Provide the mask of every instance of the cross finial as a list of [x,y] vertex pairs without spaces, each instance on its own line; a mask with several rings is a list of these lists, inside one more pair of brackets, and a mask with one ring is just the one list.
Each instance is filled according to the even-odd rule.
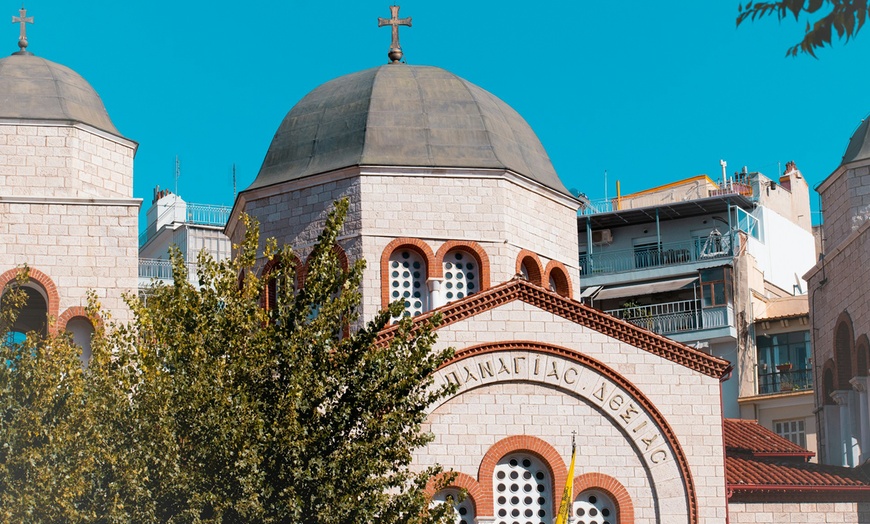
[[28,23],[32,24],[35,18],[26,16],[26,10],[23,5],[19,11],[19,16],[12,16],[12,23],[20,23],[20,34],[18,43],[20,50],[13,54],[31,54],[26,51],[28,44],[26,33],[26,24]]
[[388,56],[393,63],[397,63],[402,59],[403,53],[399,41],[399,35],[398,28],[401,24],[410,27],[412,26],[412,17],[400,19],[398,17],[400,6],[394,5],[390,7],[391,15],[391,19],[378,18],[378,27],[390,25],[392,30],[392,40],[390,49]]

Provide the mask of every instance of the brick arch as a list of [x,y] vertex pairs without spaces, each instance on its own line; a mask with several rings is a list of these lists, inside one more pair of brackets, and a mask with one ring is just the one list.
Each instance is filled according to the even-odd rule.
[[522,452],[530,453],[538,457],[549,469],[553,480],[552,512],[555,516],[560,500],[560,495],[564,490],[567,480],[567,468],[562,458],[552,445],[537,437],[525,435],[517,435],[502,439],[491,446],[482,459],[478,471],[479,484],[482,489],[482,496],[477,507],[482,512],[477,515],[494,516],[493,476],[494,470],[499,460],[511,453]]
[[[529,350],[546,355],[554,355],[574,362],[582,366],[587,367],[606,377],[631,396],[645,411],[660,430],[672,453],[681,478],[689,515],[689,524],[697,524],[699,520],[699,508],[694,481],[687,457],[673,429],[664,416],[655,405],[640,389],[627,379],[600,361],[582,353],[563,347],[545,343],[529,341],[509,341],[480,344],[457,351],[454,356],[439,367],[440,370],[468,358],[489,353]],[[502,453],[489,468],[489,481],[485,480],[482,475],[485,470],[482,462],[478,475],[479,481],[489,498],[486,499],[490,513],[493,509],[491,477],[496,462],[507,453]],[[560,489],[564,491],[566,472],[564,474]],[[564,469],[564,463],[557,453],[558,461],[549,464],[561,463]],[[540,440],[532,436],[508,438],[525,438]],[[492,448],[487,454],[493,453]],[[442,400],[449,402],[450,398]],[[547,461],[547,457],[542,458]]]
[[552,259],[546,266],[542,283],[542,287],[549,288],[549,278],[553,275],[556,285],[556,293],[570,299],[572,296],[572,283],[566,267],[560,262]]
[[516,261],[516,265],[515,274],[521,274],[522,265],[525,263],[529,274],[529,282],[538,286],[543,287],[543,266],[537,254],[528,250],[524,249],[519,252]]
[[835,372],[836,367],[833,359],[828,359],[822,367],[822,379],[821,384],[822,404],[829,405],[834,405],[835,403],[831,396],[836,387]]
[[857,376],[868,376],[868,367],[870,367],[870,340],[866,334],[862,334],[856,341],[856,362],[854,370]]
[[[277,304],[277,294],[276,283],[274,279],[270,278],[270,274],[284,265],[281,254],[277,254],[267,261],[260,272],[261,278],[267,282],[264,283],[260,301],[260,306],[267,310],[271,310],[275,308]],[[295,269],[295,289],[301,289],[303,282],[302,268],[299,257],[294,253],[290,253],[290,265]]]
[[94,318],[91,317],[86,308],[79,306],[72,306],[63,312],[57,319],[56,328],[59,333],[65,330],[68,322],[74,318],[79,317],[87,319],[95,329],[104,325],[102,318],[98,315]]
[[[51,278],[46,274],[37,269],[28,267],[27,270],[30,283],[34,282],[40,285],[45,293],[47,303],[48,321],[48,333],[53,334],[57,333],[57,323],[53,320],[58,318],[59,314],[59,294],[57,288]],[[0,292],[5,289],[7,285],[20,275],[26,269],[22,268],[15,268],[0,274]]]
[[851,389],[851,385],[848,381],[855,375],[854,370],[856,366],[856,358],[854,350],[854,335],[852,322],[848,312],[843,311],[839,316],[835,324],[833,345],[834,349],[835,373],[835,385],[838,390],[846,390]]
[[617,512],[616,519],[611,519],[623,524],[634,524],[634,510],[630,495],[627,490],[619,481],[614,478],[602,473],[585,473],[574,478],[573,486],[572,501],[576,499],[582,492],[593,489],[602,491],[608,494],[616,506]]
[[[349,267],[349,260],[346,253],[343,248],[337,244],[333,244],[332,250],[337,259],[342,270],[347,271]],[[311,260],[312,252],[306,258],[304,265],[299,265],[297,272],[298,287],[301,288],[304,284],[305,278],[309,272]]]
[[484,249],[477,242],[471,241],[461,241],[451,240],[444,243],[438,250],[435,255],[435,262],[440,273],[439,276],[443,276],[443,267],[444,257],[451,251],[455,249],[460,249],[469,253],[475,258],[479,268],[480,287],[479,291],[484,291],[490,288],[490,265],[488,257]]
[[427,267],[427,280],[433,278],[440,278],[442,271],[440,264],[435,264],[435,254],[429,245],[425,242],[421,240],[412,238],[397,238],[392,241],[384,248],[381,258],[381,289],[382,307],[386,308],[390,305],[389,288],[389,260],[392,253],[401,248],[405,248],[415,252],[421,256],[426,263]]
[[[476,516],[479,515],[479,503],[485,495],[479,482],[469,475],[459,472],[443,472],[435,477],[430,478],[426,485],[425,492],[431,499],[440,490],[454,488],[465,490],[468,498],[471,502]],[[452,480],[443,485],[439,484],[451,474],[455,476]]]

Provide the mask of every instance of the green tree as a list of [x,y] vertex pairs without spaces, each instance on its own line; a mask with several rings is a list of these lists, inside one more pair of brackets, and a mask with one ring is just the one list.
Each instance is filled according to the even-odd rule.
[[739,4],[739,12],[736,23],[738,27],[745,21],[775,15],[780,21],[792,15],[797,22],[803,12],[810,17],[819,17],[813,22],[807,21],[804,38],[798,43],[787,50],[786,56],[797,56],[798,52],[808,54],[815,57],[815,50],[830,44],[834,32],[847,41],[857,34],[866,21],[870,4],[867,0],[780,0],[776,1],[747,2]]
[[[337,203],[309,259],[304,287],[296,290],[294,268],[280,265],[270,276],[278,290],[276,307],[267,311],[260,304],[267,281],[257,276],[258,224],[248,222],[245,239],[233,261],[216,262],[204,254],[198,260],[198,286],[188,282],[186,265],[178,252],[173,253],[174,286],[154,285],[146,300],[129,299],[134,321],[97,332],[92,343],[92,361],[82,376],[82,408],[89,427],[88,461],[73,475],[85,489],[65,497],[75,509],[73,518],[54,518],[37,507],[38,518],[27,518],[27,522],[174,522],[342,523],[359,522],[414,523],[449,522],[453,509],[443,506],[430,507],[423,488],[441,470],[412,468],[412,453],[432,438],[420,430],[428,406],[451,392],[451,387],[434,387],[432,373],[453,353],[449,350],[433,351],[433,324],[416,325],[403,319],[390,342],[377,343],[377,336],[401,310],[398,304],[364,324],[358,317],[363,261],[343,269],[333,249],[347,211],[347,201]],[[268,240],[264,249],[269,259],[291,260],[291,251]]]

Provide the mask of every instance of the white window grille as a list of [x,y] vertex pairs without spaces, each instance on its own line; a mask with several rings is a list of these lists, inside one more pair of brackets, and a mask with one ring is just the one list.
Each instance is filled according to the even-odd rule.
[[495,468],[493,479],[494,487],[496,524],[551,524],[553,519],[552,510],[552,480],[549,471],[538,458],[527,454],[512,454],[501,459]]
[[449,503],[453,505],[455,516],[454,524],[474,524],[475,520],[474,507],[473,503],[470,497],[466,496],[461,502],[458,502],[460,498],[460,492],[456,489],[451,488],[437,492],[433,498],[433,502],[438,503]]
[[610,497],[604,492],[597,490],[587,490],[580,494],[575,500],[573,506],[573,513],[575,517],[574,524],[616,524],[616,510],[615,505]]
[[445,255],[443,264],[444,288],[444,296],[447,302],[461,299],[480,290],[480,271],[476,260],[469,252],[462,250],[452,250]]
[[405,316],[417,316],[429,309],[428,292],[426,285],[427,270],[425,262],[421,256],[415,252],[407,249],[399,249],[390,256],[389,267],[389,294],[391,302],[399,300],[404,302]]

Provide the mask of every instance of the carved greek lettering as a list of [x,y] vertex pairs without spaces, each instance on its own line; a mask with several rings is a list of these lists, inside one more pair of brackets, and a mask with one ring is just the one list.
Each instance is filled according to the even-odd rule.
[[650,461],[654,464],[658,464],[666,460],[668,457],[667,453],[663,450],[657,450],[652,453],[650,457]]
[[[570,384],[574,384],[579,373],[576,368],[568,368],[565,372],[563,379],[565,383]],[[569,375],[570,374],[571,378],[569,381]]]
[[535,359],[534,371],[534,375],[539,375],[539,367],[540,359],[538,358]]
[[555,362],[551,362],[551,370],[547,373],[546,377],[554,377],[558,380],[559,379],[559,375],[557,367]]
[[655,433],[651,435],[652,436],[642,438],[641,440],[645,445],[645,450],[649,450],[653,443],[658,439],[659,435]]
[[487,377],[487,375],[491,377],[495,375],[494,374],[491,368],[491,364],[490,360],[485,362],[479,362],[478,365],[479,372],[482,379]]
[[618,394],[613,396],[609,402],[609,406],[611,410],[616,411],[623,405],[624,399],[621,395]]
[[525,361],[526,357],[514,357],[514,373],[519,374],[521,369],[521,363]]
[[626,424],[630,424],[635,415],[639,414],[638,410],[633,403],[629,403],[625,411],[619,415],[622,420]]
[[647,426],[647,421],[643,421],[642,423],[635,427],[632,431],[632,432],[636,434]]
[[468,382],[471,380],[475,380],[475,381],[479,380],[477,376],[466,366],[464,366],[463,369],[465,371],[464,382]]
[[457,385],[461,385],[461,383],[456,373],[457,372],[451,372],[446,374],[445,378],[448,383],[452,383]]
[[606,383],[602,382],[599,389],[593,393],[593,396],[599,400],[603,402],[605,395],[605,389]]
[[498,373],[499,375],[504,373],[511,374],[510,370],[508,366],[501,357],[500,359],[499,357],[499,368]]

